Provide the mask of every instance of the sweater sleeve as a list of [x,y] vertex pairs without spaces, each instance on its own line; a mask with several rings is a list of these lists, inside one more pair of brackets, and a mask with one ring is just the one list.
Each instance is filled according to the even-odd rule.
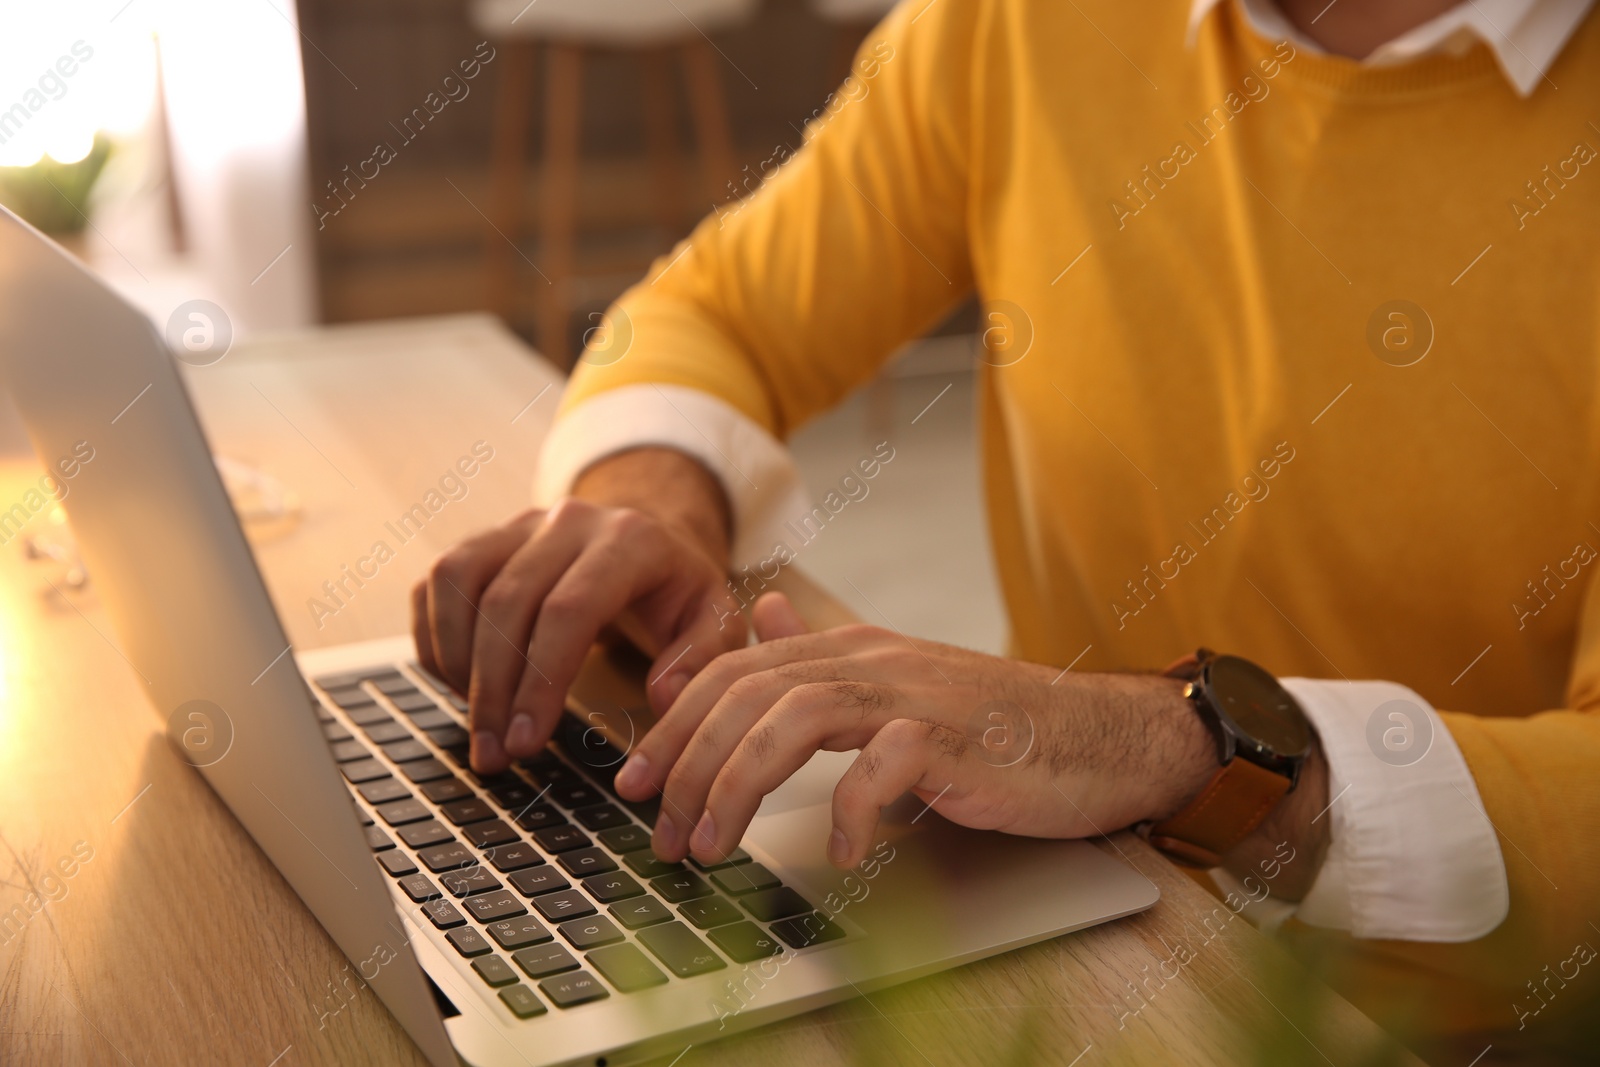
[[1477,793],[1462,788],[1453,817],[1465,828],[1482,828],[1498,840],[1510,899],[1505,919],[1483,936],[1453,944],[1347,938],[1291,921],[1285,932],[1331,964],[1327,970],[1357,1005],[1398,1034],[1430,1031],[1446,1040],[1455,1035],[1466,1045],[1493,1040],[1497,1049],[1574,1047],[1592,1054],[1594,1011],[1600,995],[1594,974],[1600,942],[1600,806],[1600,584],[1590,582],[1585,591],[1563,707],[1532,712],[1508,707],[1501,716],[1441,710],[1439,714],[1471,774]]
[[748,197],[720,206],[611,308],[603,353],[593,347],[579,363],[563,400],[563,414],[607,390],[644,384],[684,386],[717,396],[779,439],[871,377],[897,347],[941,320],[970,290],[967,186],[973,39],[978,12],[967,0],[901,4],[859,50],[851,75],[810,122],[800,151],[777,150],[763,167],[782,161]]

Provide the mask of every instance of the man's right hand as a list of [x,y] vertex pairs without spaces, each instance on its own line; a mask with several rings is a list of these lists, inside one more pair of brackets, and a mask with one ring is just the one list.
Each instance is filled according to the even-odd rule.
[[554,731],[570,684],[604,626],[626,619],[657,653],[646,686],[652,708],[662,715],[696,673],[719,654],[746,645],[746,624],[727,586],[729,510],[720,485],[697,461],[673,450],[646,447],[595,463],[576,483],[573,494],[547,511],[529,510],[446,551],[413,590],[413,626],[420,664],[469,698],[472,768],[481,773],[497,773],[513,759],[533,756]]

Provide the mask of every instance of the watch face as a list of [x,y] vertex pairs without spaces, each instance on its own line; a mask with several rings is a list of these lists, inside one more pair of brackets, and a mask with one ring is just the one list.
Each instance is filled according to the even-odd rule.
[[1242,736],[1241,745],[1253,740],[1264,745],[1270,754],[1291,757],[1303,755],[1308,750],[1310,738],[1309,727],[1301,710],[1274,677],[1248,661],[1235,656],[1220,656],[1208,665],[1207,678],[1214,705],[1230,719]]

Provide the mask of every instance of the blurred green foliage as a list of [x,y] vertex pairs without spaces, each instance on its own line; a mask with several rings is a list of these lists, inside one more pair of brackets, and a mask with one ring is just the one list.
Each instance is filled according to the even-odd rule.
[[87,223],[89,196],[111,153],[111,143],[103,134],[96,134],[93,149],[81,160],[68,164],[59,163],[47,156],[29,166],[0,167],[0,202],[41,231],[54,235],[74,234],[82,231]]

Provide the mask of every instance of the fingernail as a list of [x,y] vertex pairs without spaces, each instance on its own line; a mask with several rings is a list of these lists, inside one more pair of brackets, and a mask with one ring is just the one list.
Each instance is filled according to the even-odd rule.
[[536,744],[535,728],[530,717],[525,714],[516,714],[507,733],[505,745],[508,752],[519,758],[533,755]]
[[694,850],[702,852],[710,852],[715,850],[716,844],[716,828],[715,821],[711,812],[707,810],[702,816],[696,828],[692,845]]
[[630,794],[643,789],[648,780],[648,759],[641,753],[633,753],[616,775],[614,785],[619,791]]
[[662,813],[659,818],[654,833],[653,843],[658,856],[664,858],[668,856],[675,857],[680,853],[680,833],[674,820],[667,813]]
[[479,731],[473,735],[471,755],[473,766],[489,771],[497,771],[505,760],[505,755],[499,739],[492,733],[487,731]]
[[843,865],[849,854],[849,843],[842,831],[836,828],[832,832],[828,842],[827,851],[830,862],[836,865]]
[[664,689],[668,708],[670,708],[686,687],[690,679],[690,674],[681,671],[675,673],[663,682]]

